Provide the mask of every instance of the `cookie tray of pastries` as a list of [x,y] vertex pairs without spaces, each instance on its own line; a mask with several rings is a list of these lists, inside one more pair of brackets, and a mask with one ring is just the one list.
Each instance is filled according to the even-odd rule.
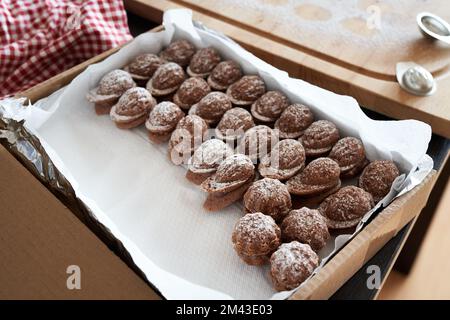
[[425,154],[432,133],[428,125],[418,121],[374,121],[365,116],[353,98],[337,95],[289,76],[259,59],[219,33],[194,24],[188,10],[171,10],[164,13],[164,31],[141,35],[104,61],[91,66],[64,88],[26,108],[20,107],[17,100],[1,101],[1,117],[25,121],[25,128],[36,136],[56,167],[69,181],[77,196],[89,209],[93,217],[121,241],[136,265],[153,285],[167,298],[197,298],[286,299],[320,272],[321,268],[364,227],[372,215],[421,183],[432,169],[432,160]]

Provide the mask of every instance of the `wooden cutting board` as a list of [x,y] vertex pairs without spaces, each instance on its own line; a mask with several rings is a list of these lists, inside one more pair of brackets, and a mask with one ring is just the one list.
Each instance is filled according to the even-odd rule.
[[[125,0],[127,10],[160,23],[163,11],[170,8],[185,7],[193,10],[195,19],[214,29],[221,31],[235,40],[261,58],[294,76],[339,93],[354,96],[363,106],[397,119],[417,119],[429,123],[435,132],[450,139],[450,46],[426,39],[421,35],[416,24],[416,14],[423,11],[435,12],[450,22],[450,8],[446,0],[348,0],[344,1],[322,0],[313,1],[263,0]],[[396,82],[395,71],[396,62],[413,61],[425,67],[438,79],[438,91],[432,97],[417,97],[403,91]]]

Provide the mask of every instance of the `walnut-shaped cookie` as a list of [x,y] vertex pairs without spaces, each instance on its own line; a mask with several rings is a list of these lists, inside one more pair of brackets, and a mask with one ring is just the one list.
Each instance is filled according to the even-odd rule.
[[179,121],[183,118],[184,114],[182,110],[175,104],[171,102],[167,101],[163,101],[155,106],[150,113],[148,118],[145,124],[150,140],[156,143],[161,143],[166,141],[170,138],[171,134],[175,129]]
[[164,96],[172,93],[176,91],[181,85],[184,81],[186,77],[183,68],[179,65],[173,62],[169,62],[162,65],[156,70],[152,77],[147,83],[146,88],[150,91],[153,96]]
[[194,55],[191,60],[187,70],[188,75],[192,77],[207,77],[216,66],[221,60],[221,58],[217,50],[211,47],[206,47],[208,48],[203,48],[198,50]]
[[207,79],[208,83],[213,90],[221,91],[225,90],[232,84],[238,80],[242,77],[242,72],[240,66],[236,62],[229,60],[223,61],[216,65]]
[[258,170],[263,177],[277,179],[282,181],[290,178],[304,168],[305,162],[305,152],[303,146],[297,140],[289,139],[282,140],[272,148],[271,152],[262,158]]
[[202,190],[208,193],[208,196],[204,203],[204,208],[210,211],[217,211],[222,209],[241,199],[244,194],[255,178],[255,168],[251,160],[247,156],[240,154],[234,154],[225,159],[218,167],[216,173],[204,181],[201,185]]
[[186,164],[192,155],[196,148],[200,146],[205,141],[207,134],[208,126],[203,119],[195,115],[187,115],[178,122],[176,129],[172,133],[168,145],[168,155],[172,162],[177,165]]
[[274,287],[278,291],[283,291],[295,289],[305,281],[312,274],[319,264],[319,257],[308,244],[303,244],[296,241],[282,244],[272,255],[270,259],[271,268],[270,273]]
[[366,165],[367,165],[368,161],[366,158],[364,145],[363,145],[362,141],[354,137],[346,137],[339,140],[333,147],[328,157],[337,162],[340,167],[341,173],[341,178],[350,178],[354,177],[359,174]]
[[359,186],[368,192],[373,196],[375,202],[377,203],[383,199],[389,192],[394,181],[400,174],[399,170],[393,161],[385,160],[375,160],[367,165],[363,171],[359,179]]
[[215,132],[217,138],[228,141],[233,141],[240,138],[244,135],[246,131],[255,126],[253,118],[248,110],[239,107],[235,107],[225,112],[217,126]]
[[161,58],[154,54],[146,53],[148,54],[142,54],[133,59],[128,65],[124,67],[124,70],[130,73],[131,77],[140,84],[144,84],[152,77],[155,72],[164,62]]
[[314,122],[314,116],[312,112],[308,107],[301,104],[292,104],[285,109],[282,113],[280,117],[275,123],[275,129],[278,129],[279,131],[280,138],[287,139],[285,138],[293,139],[297,138],[303,135],[305,130]]
[[195,150],[193,155],[188,162],[188,171],[186,174],[187,179],[195,184],[200,185],[202,182],[215,173],[222,161],[234,153],[232,148],[221,140],[215,139],[211,139],[204,142]]
[[173,102],[175,103],[183,109],[187,110],[193,105],[197,103],[211,91],[210,87],[204,79],[197,77],[192,77],[185,80],[181,85],[175,94],[173,98]]
[[317,157],[325,155],[328,153],[339,139],[339,132],[335,124],[330,121],[326,120],[320,120],[314,122],[305,130],[303,135],[299,139],[305,149],[306,155],[308,157]]
[[178,64],[183,67],[189,66],[190,61],[196,50],[193,44],[188,41],[183,39],[184,40],[178,40],[173,42],[165,49],[161,52],[159,56],[164,60],[170,62],[174,62]]
[[371,194],[360,188],[355,186],[346,186],[326,198],[320,205],[318,209],[322,215],[326,217],[328,227],[332,229],[344,229],[356,226],[359,223],[363,216],[373,208],[374,204]]
[[339,189],[341,185],[340,174],[340,169],[338,164],[330,158],[319,158],[310,162],[303,171],[289,179],[286,184],[290,193],[296,195],[304,197],[318,197],[316,196],[324,197],[334,192]]
[[120,98],[117,104],[112,107],[110,112],[110,116],[118,128],[125,129],[131,129],[145,123],[149,113],[156,106],[156,101],[145,88],[138,87],[134,87],[127,90]]
[[326,218],[317,210],[304,207],[300,209],[293,210],[285,217],[280,227],[282,231],[282,236],[283,242],[297,241],[301,243],[309,244],[313,250],[317,252],[325,246],[330,237],[330,234],[328,230]]
[[232,104],[229,98],[225,93],[216,91],[208,94],[200,100],[197,104],[193,105],[189,111],[189,114],[194,114],[199,116],[202,118],[210,125],[218,123],[226,111],[230,110],[232,108]]
[[249,156],[252,160],[256,160],[261,159],[270,152],[273,146],[277,144],[279,140],[277,132],[269,127],[264,125],[260,125],[253,127],[246,131],[238,147],[238,151]]
[[109,114],[111,108],[118,100],[123,93],[129,89],[136,86],[136,84],[129,73],[123,70],[118,69],[110,72],[103,76],[100,81],[98,86],[92,90],[88,92],[86,97],[88,101],[95,104],[95,110],[98,115]]
[[288,107],[290,103],[288,98],[282,93],[278,91],[269,91],[265,93],[254,102],[251,107],[251,112],[254,117],[258,120],[262,122],[269,123],[275,122],[280,116],[283,111]]
[[230,98],[233,104],[240,106],[248,106],[252,104],[260,97],[266,92],[265,84],[262,78],[256,75],[246,75],[241,78],[237,81],[228,87],[227,94]]
[[278,180],[267,178],[256,181],[250,186],[244,196],[244,207],[246,212],[260,212],[269,215],[277,221],[279,221],[286,216],[291,209],[292,205],[291,201],[291,197],[286,186]]
[[232,240],[235,251],[243,261],[250,265],[263,265],[268,261],[271,254],[277,249],[280,244],[280,229],[272,217],[263,214],[258,212],[256,213],[247,214],[239,219],[234,228],[232,235]]

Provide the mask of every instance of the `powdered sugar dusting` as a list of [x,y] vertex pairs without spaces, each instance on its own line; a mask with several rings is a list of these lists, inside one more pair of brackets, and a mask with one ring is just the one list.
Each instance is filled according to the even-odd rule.
[[171,102],[167,101],[163,101],[154,107],[154,109],[152,110],[146,123],[147,129],[152,129],[150,128],[157,129],[154,127],[160,127],[164,129],[164,130],[168,129],[170,131],[175,128],[178,122],[183,116],[184,113],[182,111],[177,105]]
[[363,171],[360,177],[359,182],[360,187],[372,194],[376,202],[380,201],[389,191],[394,180],[399,175],[399,171],[394,162],[386,160],[377,160],[370,163]]
[[233,153],[233,151],[227,144],[220,140],[216,139],[212,139],[206,141],[200,145],[200,147],[195,151],[190,164],[191,164],[190,168],[193,172],[197,169],[216,169],[222,161]]
[[177,87],[182,84],[185,78],[185,74],[183,70],[180,65],[175,63],[171,62],[162,65],[156,70],[152,78],[152,84],[153,88],[158,89],[166,89],[170,88]]
[[293,241],[297,241],[308,244],[316,251],[318,251],[326,245],[326,242],[330,237],[325,217],[321,215],[319,211],[304,207],[297,210],[292,210],[284,220],[281,225],[283,240],[287,242]]
[[252,109],[256,118],[261,118],[264,122],[264,118],[267,118],[268,121],[275,121],[281,114],[289,105],[289,100],[285,95],[278,91],[268,91],[263,95],[254,103],[254,107]]
[[329,158],[318,158],[309,163],[303,171],[299,175],[299,179],[302,184],[315,185],[325,185],[339,181],[340,169],[337,163]]
[[253,102],[265,93],[265,84],[262,78],[258,76],[254,75],[245,75],[241,79],[234,83],[228,88],[227,93],[234,101],[239,102],[248,102],[252,103]]
[[195,52],[195,48],[189,41],[182,39],[184,40],[178,40],[173,42],[164,50],[159,54],[162,59],[180,64],[182,66],[187,66]]
[[252,214],[247,214],[241,218],[239,220],[235,226],[232,237],[235,248],[238,252],[249,256],[258,255],[266,255],[273,251],[279,245],[280,230],[274,220],[269,216],[259,213],[254,213]]
[[266,161],[270,160],[270,166],[280,169],[288,169],[296,167],[305,163],[305,152],[303,147],[299,141],[291,139],[286,139],[280,141],[272,150]]
[[362,189],[355,186],[348,186],[340,189],[340,190],[326,198],[319,207],[319,211],[329,219],[339,221],[346,221],[360,218],[371,209],[374,205],[372,197],[370,194]]
[[321,149],[322,148],[327,148],[331,149],[334,144],[338,141],[339,137],[339,132],[336,126],[331,121],[325,120],[320,120],[313,123],[305,130],[304,135],[300,139],[307,152],[307,156],[309,150]]
[[315,268],[317,268],[319,263],[319,257],[311,248],[308,244],[302,244],[296,241],[282,244],[272,255],[270,260],[271,264],[271,275],[275,286],[278,291],[289,290],[296,288],[312,274]]
[[228,135],[226,130],[231,130],[235,132],[239,130],[243,134],[249,129],[255,125],[252,117],[250,113],[246,110],[242,108],[236,107],[229,110],[225,113],[217,126],[217,130],[218,129],[222,135]]
[[226,89],[230,85],[235,82],[240,78],[241,78],[242,74],[241,70],[239,66],[236,62],[228,60],[229,61],[224,61],[219,63],[213,70],[210,76],[210,78],[214,83],[218,84],[220,88],[214,88],[217,89]]
[[309,108],[303,105],[299,104],[294,104],[287,107],[282,113],[280,117],[275,124],[275,128],[278,128],[280,131],[280,136],[284,137],[283,134],[292,138],[296,138],[303,134],[303,131],[309,127],[313,123],[314,119],[314,115]]
[[201,117],[207,120],[214,121],[219,121],[225,112],[232,108],[232,104],[227,95],[222,92],[215,91],[208,94],[200,100],[197,106],[196,113]]
[[261,212],[271,216],[276,220],[283,218],[288,213],[292,206],[291,197],[286,186],[277,179],[264,178],[253,183],[244,195],[244,206],[248,212]]
[[102,95],[106,95],[115,94],[120,95],[128,89],[137,86],[129,73],[123,70],[118,69],[110,72],[105,75],[101,80],[98,87],[97,93]]
[[119,115],[123,115],[127,116],[139,114],[143,114],[148,112],[155,106],[156,102],[149,92],[145,88],[139,87],[135,87],[126,91],[120,98],[116,106],[116,113]]
[[251,178],[254,174],[254,166],[250,158],[244,155],[240,154],[235,154],[226,158],[219,166],[216,173],[216,182],[221,183],[233,182],[238,181],[246,181]]
[[154,54],[143,54],[138,56],[128,65],[128,69],[131,73],[148,78],[152,76],[159,66],[163,64],[163,60]]
[[196,73],[201,74],[210,72],[221,60],[220,56],[216,49],[210,47],[206,47],[208,48],[203,48],[198,50],[193,56],[189,65],[190,70]]

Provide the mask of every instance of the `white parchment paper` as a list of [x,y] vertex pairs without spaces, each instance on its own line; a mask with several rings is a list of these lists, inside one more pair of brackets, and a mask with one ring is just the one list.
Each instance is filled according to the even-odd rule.
[[[395,121],[374,121],[365,116],[353,98],[335,94],[300,80],[289,78],[287,74],[260,60],[227,38],[198,24],[194,27],[189,10],[169,10],[164,15],[165,32],[142,34],[117,53],[100,63],[91,66],[63,89],[27,108],[20,107],[15,99],[0,102],[0,115],[25,120],[25,126],[38,137],[54,163],[70,182],[79,198],[90,208],[97,219],[108,228],[124,245],[137,265],[167,299],[225,299],[229,298],[262,299],[285,299],[291,292],[276,293],[273,289],[268,274],[268,267],[252,267],[242,262],[232,249],[231,236],[233,226],[242,214],[241,205],[234,205],[220,212],[208,213],[201,207],[206,195],[185,179],[185,168],[173,166],[166,156],[166,146],[157,146],[148,141],[145,129],[118,130],[108,116],[96,116],[93,107],[85,99],[86,92],[95,87],[102,76],[110,70],[122,67],[138,54],[149,52],[157,53],[175,38],[187,38],[199,47],[211,45],[218,49],[224,58],[239,61],[245,73],[258,74],[263,77],[269,89],[283,90],[293,102],[300,102],[310,106],[317,119],[329,119],[337,124],[342,136],[350,135],[362,138],[369,160],[388,159],[396,162],[403,174],[395,183],[390,193],[378,206],[389,203],[393,198],[410,190],[421,182],[432,169],[433,161],[425,154],[431,137],[431,128],[426,124],[415,120]],[[353,235],[342,235],[330,242],[320,253],[323,265],[330,253],[340,248]],[[359,227],[369,218],[371,211],[364,218]]]

